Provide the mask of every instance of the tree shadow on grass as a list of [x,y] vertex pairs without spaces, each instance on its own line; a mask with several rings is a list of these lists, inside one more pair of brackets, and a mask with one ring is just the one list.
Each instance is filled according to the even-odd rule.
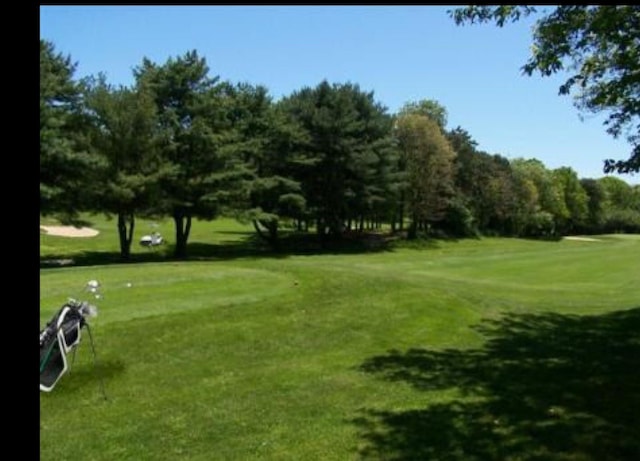
[[404,460],[523,460],[566,460],[631,461],[640,459],[640,306],[632,309],[594,316],[547,314],[508,315],[498,321],[486,321],[478,329],[487,339],[483,348],[467,350],[438,350],[412,349],[404,352],[392,351],[385,355],[370,358],[360,367],[363,371],[381,376],[386,380],[406,382],[423,391],[458,389],[460,397],[448,403],[436,403],[423,408],[401,411],[364,409],[354,422],[362,437],[360,455],[363,459]]
[[[366,233],[361,235],[332,240],[321,241],[316,234],[291,235],[281,238],[277,247],[272,247],[252,234],[247,235],[243,238],[214,243],[190,242],[187,246],[187,260],[229,260],[243,258],[255,258],[259,257],[284,258],[295,255],[344,254],[352,254],[391,251],[393,239],[387,236],[380,236]],[[159,247],[146,249],[146,251],[134,251],[128,260],[123,260],[117,251],[97,251],[75,252],[71,254],[49,254],[40,257],[40,268],[52,268],[64,266],[80,266],[174,261],[173,254],[174,247],[171,243]]]
[[138,253],[132,254],[128,260],[123,260],[119,252],[115,251],[85,251],[69,253],[48,254],[40,257],[40,269],[74,266],[87,266],[134,263],[159,262],[170,260],[166,253],[154,249],[144,253]]

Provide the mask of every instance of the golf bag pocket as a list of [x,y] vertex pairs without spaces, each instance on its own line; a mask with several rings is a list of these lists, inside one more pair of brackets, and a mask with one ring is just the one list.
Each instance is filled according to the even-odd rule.
[[45,342],[40,344],[40,390],[48,392],[52,390],[58,381],[68,369],[66,354],[63,347],[64,335],[60,332],[56,335],[52,335]]

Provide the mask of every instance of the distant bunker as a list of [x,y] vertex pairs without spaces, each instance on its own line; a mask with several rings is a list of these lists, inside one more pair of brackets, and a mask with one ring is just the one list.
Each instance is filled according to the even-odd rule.
[[61,226],[40,226],[40,230],[49,235],[55,236],[70,237],[93,237],[98,235],[100,231],[87,227]]

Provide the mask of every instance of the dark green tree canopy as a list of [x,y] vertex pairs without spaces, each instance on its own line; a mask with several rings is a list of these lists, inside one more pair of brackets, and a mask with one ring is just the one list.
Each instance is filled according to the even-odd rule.
[[120,240],[121,256],[124,260],[129,259],[136,214],[148,215],[154,204],[154,198],[158,192],[157,184],[160,164],[157,154],[157,126],[156,107],[151,93],[143,86],[131,88],[121,87],[116,88],[108,84],[104,76],[100,75],[97,79],[85,79],[87,111],[92,121],[92,129],[88,130],[93,150],[103,158],[105,166],[98,178],[93,211],[102,212],[108,215],[115,214],[118,218],[118,228]]
[[[577,108],[584,111],[608,113],[605,123],[607,132],[616,138],[623,136],[633,146],[628,159],[606,159],[604,167],[604,172],[632,173],[640,170],[640,5],[619,5],[562,5],[554,8],[538,20],[534,28],[532,54],[522,69],[527,76],[537,72],[546,77],[564,70],[569,76],[559,89],[560,94],[574,94]],[[507,22],[514,22],[537,11],[534,7],[505,5],[501,6],[473,5],[449,11],[456,24],[494,22],[501,27]]]
[[[174,257],[185,258],[193,219],[211,220],[223,215],[253,224],[258,235],[276,250],[289,241],[289,233],[316,231],[322,246],[361,238],[364,232],[390,224],[392,232],[408,230],[407,236],[439,236],[500,235],[546,237],[575,233],[640,232],[640,186],[631,186],[614,177],[582,181],[570,167],[549,170],[537,159],[512,159],[481,151],[470,133],[461,127],[446,132],[447,110],[434,99],[421,99],[407,103],[395,114],[388,114],[386,108],[355,83],[334,84],[324,81],[314,87],[304,87],[274,102],[266,86],[224,81],[210,74],[206,60],[194,50],[157,64],[146,58],[133,71],[136,83],[130,87],[112,87],[101,74],[74,81],[75,64],[45,40],[40,41],[40,212],[70,224],[85,212],[117,215],[121,255],[128,259],[136,217],[172,218],[175,225]],[[534,34],[536,46],[524,72],[550,75],[561,70],[573,72],[560,91],[576,94],[581,110],[610,111],[607,128],[613,136],[626,136],[636,150],[640,142],[638,131],[638,7],[560,6],[538,21]],[[456,10],[457,22],[494,21],[500,26],[536,11],[527,6],[473,6]],[[628,160],[610,161],[607,168],[625,172],[638,171],[637,153]]]
[[96,158],[90,154],[87,140],[84,134],[89,123],[83,112],[82,99],[82,86],[73,79],[76,66],[69,57],[57,52],[53,44],[45,40],[40,40],[40,211],[43,215],[57,214],[66,219],[72,219],[90,203],[88,192],[91,188],[93,170],[96,166]]
[[159,213],[171,215],[176,223],[176,239],[175,256],[185,258],[192,217],[214,219],[220,211],[220,200],[224,197],[229,177],[234,174],[224,148],[229,143],[230,123],[228,119],[227,84],[218,83],[218,77],[210,77],[207,62],[194,50],[174,58],[170,57],[164,64],[159,65],[145,58],[140,66],[133,70],[137,85],[146,87],[151,93],[155,102],[161,139],[159,150],[166,174],[159,181],[162,192],[158,199]]
[[45,40],[40,39],[40,99],[42,103],[48,106],[55,106],[60,107],[73,105],[78,102],[79,96],[77,84],[73,80],[73,75],[76,68],[76,64],[72,62],[70,56],[65,56],[61,53],[56,52],[54,44]]
[[363,92],[356,83],[334,84],[324,81],[313,88],[306,87],[283,99],[279,105],[308,134],[295,149],[302,154],[296,162],[299,166],[295,178],[304,185],[303,190],[309,209],[315,216],[320,234],[325,236],[325,231],[335,236],[341,233],[345,221],[372,208],[374,203],[382,199],[379,176],[392,142],[390,134],[392,119],[386,112],[386,108],[375,100],[373,92]]

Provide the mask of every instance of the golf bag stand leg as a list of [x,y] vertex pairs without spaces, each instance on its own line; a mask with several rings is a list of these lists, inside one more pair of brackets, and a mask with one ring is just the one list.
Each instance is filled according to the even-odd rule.
[[[87,322],[85,325],[89,334],[92,352],[93,353],[94,371],[95,369],[98,375],[99,371],[97,364],[97,355],[95,349],[94,343],[90,327]],[[108,400],[106,393],[104,383],[102,377],[103,376],[99,376],[100,385],[103,396],[105,400]]]

